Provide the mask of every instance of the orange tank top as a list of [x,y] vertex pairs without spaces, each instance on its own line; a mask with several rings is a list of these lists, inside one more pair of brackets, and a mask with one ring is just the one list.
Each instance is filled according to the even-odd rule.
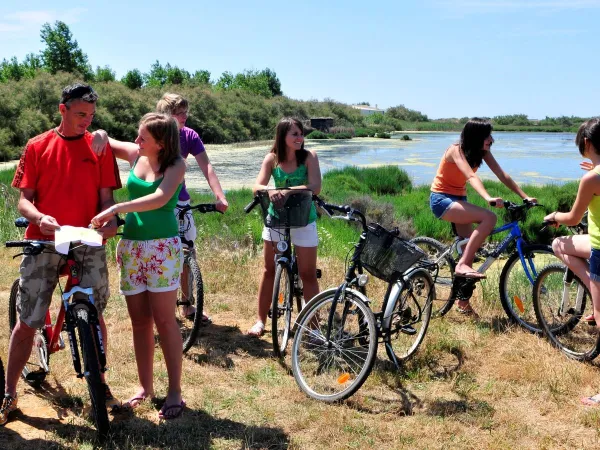
[[[454,162],[449,162],[446,158],[447,149],[443,156],[434,179],[431,186],[431,191],[433,192],[442,193],[459,196],[466,196],[466,185],[467,179]],[[478,168],[474,168],[473,171],[476,172]]]

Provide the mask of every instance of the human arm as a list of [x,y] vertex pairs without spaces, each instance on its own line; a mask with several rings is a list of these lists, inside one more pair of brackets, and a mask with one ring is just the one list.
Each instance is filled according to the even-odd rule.
[[162,207],[172,198],[184,178],[186,166],[184,160],[180,159],[173,165],[169,167],[165,172],[162,181],[154,193],[132,200],[115,204],[103,211],[92,219],[92,226],[99,227],[118,213],[141,212],[154,210]]
[[42,234],[48,235],[52,235],[56,229],[61,228],[54,217],[44,214],[37,209],[33,203],[35,196],[35,189],[24,188],[20,190],[20,196],[18,204],[18,212],[31,223],[35,224],[39,227]]
[[517,184],[500,166],[494,157],[491,151],[487,151],[484,156],[484,160],[488,166],[501,182],[510,189],[518,195],[524,200],[526,199],[532,202],[536,203],[537,199],[528,196]]
[[568,226],[575,226],[580,222],[595,194],[600,192],[600,177],[594,172],[588,172],[582,179],[579,185],[577,196],[573,205],[569,212],[560,212],[556,211],[544,217],[544,221],[556,222],[556,223]]
[[219,180],[205,151],[204,151],[194,156],[201,170],[217,200],[216,204],[217,210],[224,213],[228,207],[228,203],[219,181]]
[[93,151],[99,156],[102,156],[106,150],[106,145],[110,144],[112,151],[116,158],[125,160],[129,162],[131,167],[138,156],[139,148],[137,144],[128,142],[120,141],[109,137],[105,130],[100,129],[93,132],[92,135],[93,137],[91,146]]
[[261,168],[258,175],[253,188],[253,194],[256,195],[258,191],[267,190],[268,188],[268,183],[271,177],[275,162],[275,155],[272,153],[268,153],[265,157],[262,163]]
[[595,167],[593,163],[589,161],[583,161],[580,163],[580,167],[582,170],[589,171],[593,169]]

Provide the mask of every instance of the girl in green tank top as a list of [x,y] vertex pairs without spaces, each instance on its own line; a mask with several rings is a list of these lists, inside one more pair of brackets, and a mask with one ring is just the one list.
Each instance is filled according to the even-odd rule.
[[153,378],[154,324],[156,324],[161,339],[163,354],[169,377],[169,386],[165,401],[159,413],[159,418],[174,418],[180,415],[185,405],[181,395],[182,338],[176,319],[177,290],[179,286],[183,260],[183,252],[178,232],[178,224],[173,212],[183,182],[186,166],[180,155],[179,132],[176,121],[170,116],[151,112],[141,119],[136,143],[119,150],[117,157],[129,161],[131,168],[127,184],[131,200],[111,206],[91,220],[94,226],[100,226],[117,213],[127,213],[123,237],[117,246],[117,260],[121,268],[120,290],[125,295],[132,322],[134,347],[140,383],[139,387],[128,402],[129,407],[134,408],[145,399],[154,397]]
[[[564,225],[571,226],[577,225],[581,220],[587,208],[588,211],[588,235],[563,236],[555,239],[552,244],[554,252],[577,276],[589,288],[592,298],[594,314],[582,319],[588,322],[591,326],[595,323],[600,329],[600,119],[596,118],[584,122],[578,130],[575,141],[582,156],[592,161],[580,164],[582,168],[589,171],[581,178],[575,202],[569,212],[552,212],[543,219]],[[585,397],[580,400],[584,405],[595,406],[600,405],[600,393],[590,397]]]
[[[307,189],[318,195],[321,189],[321,174],[316,152],[304,149],[304,130],[301,122],[293,118],[283,118],[277,126],[275,140],[271,150],[264,159],[260,171],[253,189],[254,193],[268,189],[268,183],[273,176],[276,188]],[[299,273],[303,283],[304,297],[307,301],[319,293],[319,287],[316,275],[317,248],[318,240],[316,228],[316,211],[313,203],[310,212],[309,223],[306,227],[291,230],[291,238],[296,250]],[[256,323],[247,331],[250,336],[261,336],[264,332],[265,324],[271,301],[275,271],[274,262],[276,241],[279,241],[279,234],[266,228],[263,231],[264,247],[263,251],[265,268],[259,287],[258,298],[258,311]],[[269,196],[273,204],[285,201],[285,190],[269,190]],[[271,207],[270,213],[274,213]]]

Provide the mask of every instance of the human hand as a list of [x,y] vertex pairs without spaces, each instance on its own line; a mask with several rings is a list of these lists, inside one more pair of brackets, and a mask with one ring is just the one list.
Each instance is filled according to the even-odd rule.
[[[112,205],[112,206],[98,214],[91,220],[91,224],[92,228],[108,228],[108,222],[113,219],[116,213],[116,205]],[[115,224],[116,227],[116,221]]]
[[91,145],[92,149],[97,156],[101,156],[105,153],[107,145],[109,141],[108,138],[108,134],[103,130],[97,130],[91,134],[93,137]]
[[114,216],[102,226],[101,227],[96,229],[103,237],[105,239],[111,238],[115,236],[117,232],[118,227],[117,222],[117,218],[118,217]]
[[522,200],[527,201],[531,203],[537,204],[538,201],[537,198],[531,197],[526,197],[526,198]]
[[593,163],[589,161],[582,161],[580,164],[580,168],[583,170],[588,171],[592,170],[594,167]]
[[42,234],[47,235],[53,235],[54,231],[60,228],[60,226],[54,217],[47,215],[43,215],[41,219],[38,224],[39,227]]
[[490,198],[488,199],[488,203],[492,206],[496,207],[497,208],[503,208],[504,206],[504,202],[502,198],[498,197],[496,198]]
[[216,203],[216,209],[222,213],[223,213],[227,210],[229,205],[228,204],[227,200],[223,197],[222,199],[218,199]]
[[287,196],[286,194],[287,190],[284,190],[276,189],[274,190],[270,190],[268,191],[270,200],[274,204],[275,208],[279,209],[283,207],[285,203]]
[[551,226],[555,228],[558,228],[560,224],[556,221],[556,216],[557,212],[556,211],[551,213],[544,217],[543,221],[547,226]]

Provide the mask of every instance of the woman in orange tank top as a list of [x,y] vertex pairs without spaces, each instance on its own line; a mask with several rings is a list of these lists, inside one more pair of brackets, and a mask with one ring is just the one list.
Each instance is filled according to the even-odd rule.
[[[501,182],[523,199],[536,200],[527,196],[516,183],[500,166],[491,152],[491,146],[494,141],[491,134],[492,126],[488,120],[473,118],[466,123],[461,133],[459,143],[451,145],[443,155],[435,178],[431,186],[430,207],[436,217],[455,224],[457,235],[470,238],[455,269],[455,276],[478,279],[486,277],[472,268],[475,253],[483,243],[495,226],[497,218],[493,212],[466,202],[466,186],[467,182],[489,203],[499,208],[503,208],[503,198],[490,196],[475,173],[484,161]],[[475,314],[468,302],[458,301],[458,307],[461,312]],[[473,223],[477,225],[473,230]]]

